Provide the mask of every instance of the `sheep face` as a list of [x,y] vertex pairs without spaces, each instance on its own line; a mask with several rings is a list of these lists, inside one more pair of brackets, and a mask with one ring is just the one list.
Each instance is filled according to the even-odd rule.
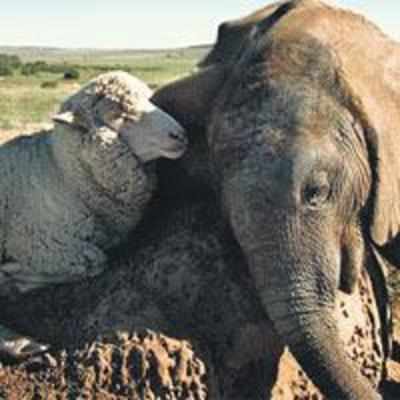
[[107,125],[117,132],[122,140],[126,142],[136,156],[144,162],[153,160],[162,157],[173,159],[181,157],[185,152],[187,145],[187,137],[182,127],[169,115],[157,107],[147,99],[142,99],[138,105],[135,116],[117,116],[107,120]]
[[126,144],[141,162],[147,162],[162,157],[176,159],[183,155],[187,146],[187,139],[184,130],[173,118],[150,102],[152,91],[142,81],[124,72],[111,72],[100,76],[83,88],[64,103],[59,114],[54,117],[55,122],[65,124],[81,132],[82,140],[99,143],[109,148],[116,144],[120,147],[121,143]]

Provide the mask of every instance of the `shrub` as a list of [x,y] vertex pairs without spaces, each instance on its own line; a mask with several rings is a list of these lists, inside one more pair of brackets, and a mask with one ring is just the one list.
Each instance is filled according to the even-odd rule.
[[33,75],[37,73],[38,72],[33,63],[27,63],[23,65],[21,69],[21,74],[26,76],[31,75]]
[[13,56],[9,56],[9,60],[10,66],[14,69],[20,68],[22,66],[22,62],[20,58],[16,55],[11,55]]
[[33,64],[33,68],[35,72],[46,72],[48,70],[49,66],[46,62],[42,61],[35,61]]
[[[54,72],[51,70],[52,66],[43,61],[36,61],[33,63],[27,63],[23,65],[21,69],[21,73],[24,75],[34,75],[38,73],[39,72]],[[63,72],[64,70],[60,71]]]
[[65,65],[61,64],[48,64],[46,67],[46,72],[60,74],[64,74],[67,68]]
[[69,68],[65,70],[64,75],[64,79],[67,80],[75,80],[79,79],[80,75],[79,71],[77,69],[73,68]]
[[0,66],[2,67],[6,67],[12,70],[15,69],[19,68],[22,64],[21,61],[18,56],[14,55],[0,54]]
[[40,87],[44,89],[50,89],[57,88],[58,84],[58,81],[54,80],[55,81],[45,81],[42,83],[41,83]]
[[0,76],[5,77],[5,76],[9,76],[13,75],[13,71],[11,67],[6,65],[0,65]]

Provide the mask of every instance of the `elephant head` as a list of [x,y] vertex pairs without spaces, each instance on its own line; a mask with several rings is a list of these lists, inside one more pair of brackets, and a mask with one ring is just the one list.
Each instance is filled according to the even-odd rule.
[[329,399],[377,399],[381,398],[353,365],[345,353],[339,335],[335,314],[338,289],[353,292],[360,271],[370,250],[376,251],[394,263],[399,261],[400,193],[400,146],[398,140],[400,129],[400,45],[389,40],[375,27],[360,17],[313,0],[286,2],[273,13],[256,24],[216,101],[208,131],[208,139],[225,214],[246,257],[261,300],[276,329],[310,377]]
[[[173,86],[180,90],[167,101],[157,94],[155,103],[165,108],[179,121],[187,119],[196,126],[208,126],[207,139],[224,214],[229,222],[246,258],[260,298],[277,331],[310,377],[329,399],[374,400],[381,398],[346,355],[339,335],[335,311],[338,290],[353,292],[360,271],[372,254],[400,265],[400,249],[396,249],[400,239],[400,147],[396,136],[400,130],[400,46],[383,35],[376,27],[357,15],[324,4],[317,0],[296,0],[279,3],[252,15],[251,21],[245,19],[245,28],[228,40],[225,33],[231,25],[220,28],[219,41],[204,64],[213,66]],[[229,48],[224,59],[224,39]]]
[[259,22],[275,13],[284,2],[281,1],[267,6],[252,13],[246,17],[224,22],[219,25],[218,30],[217,40],[213,48],[199,64],[200,67],[204,67],[217,64],[227,64],[232,62],[239,56],[242,49],[250,37],[254,27]]

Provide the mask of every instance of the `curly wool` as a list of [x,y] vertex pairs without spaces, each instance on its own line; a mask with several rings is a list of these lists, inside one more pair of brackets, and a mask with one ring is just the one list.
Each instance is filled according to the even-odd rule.
[[121,116],[125,118],[139,118],[141,109],[140,104],[151,97],[153,93],[151,89],[144,83],[135,77],[123,71],[115,71],[103,74],[91,81],[76,94],[70,97],[63,105],[61,109],[62,112],[69,111],[75,112],[78,106],[86,109],[90,109],[94,107],[96,103],[101,99],[106,99],[120,107]]
[[[156,188],[155,163],[142,165],[128,145],[115,136],[110,142],[102,141],[99,133],[108,128],[97,121],[91,131],[82,131],[80,127],[73,124],[57,124],[52,131],[40,133],[31,137],[21,137],[0,147],[0,168],[2,172],[0,204],[0,295],[27,291],[50,284],[72,281],[97,275],[106,267],[108,251],[120,243],[138,223]],[[140,109],[140,100],[147,101],[151,92],[144,83],[125,73],[114,72],[100,76],[66,101],[60,109],[73,111],[82,106],[89,107],[89,117],[94,113],[107,113],[110,106],[113,112],[118,112],[118,116],[124,112],[120,108],[113,109],[114,103],[126,110]],[[113,100],[113,104],[106,103],[100,108],[95,105],[106,96]],[[96,119],[102,119],[103,115],[92,115]]]

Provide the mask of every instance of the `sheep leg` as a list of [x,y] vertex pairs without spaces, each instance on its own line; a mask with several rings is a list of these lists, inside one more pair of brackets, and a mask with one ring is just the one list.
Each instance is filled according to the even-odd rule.
[[[21,335],[6,327],[0,324],[0,361],[11,361],[9,362],[21,361],[44,352],[48,350],[49,346],[40,343],[29,337]],[[21,290],[12,278],[12,274],[22,270],[18,263],[7,263],[0,266],[0,281],[1,295],[3,296],[12,295]]]
[[49,346],[40,343],[29,337],[21,335],[9,329],[2,325],[0,325],[0,360],[7,361],[12,361],[12,362],[25,360],[31,357],[45,352],[48,350]]
[[0,265],[0,296],[6,298],[12,298],[19,293],[19,289],[17,288],[13,279],[12,278],[13,271],[20,269],[19,264],[11,262]]
[[6,295],[12,291],[17,294],[21,294],[53,284],[62,283],[68,280],[62,276],[54,276],[37,273],[29,273],[29,271],[20,264],[16,262],[10,262],[0,265],[0,286],[2,295]]

